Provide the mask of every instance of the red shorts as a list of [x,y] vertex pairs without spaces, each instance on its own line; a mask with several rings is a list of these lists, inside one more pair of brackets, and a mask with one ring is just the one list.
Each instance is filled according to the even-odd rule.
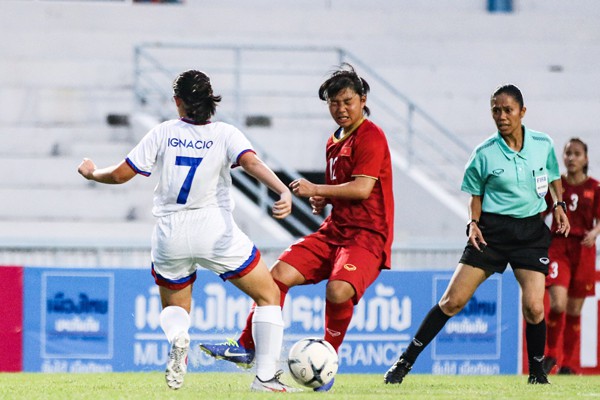
[[568,296],[573,297],[582,298],[595,295],[595,279],[596,247],[586,247],[581,244],[582,237],[567,237],[567,238],[554,236],[549,251],[550,264],[549,269],[549,273],[546,278],[546,287],[554,285],[562,286],[568,289]]
[[340,280],[350,283],[357,294],[352,298],[354,305],[358,303],[366,290],[376,279],[379,275],[383,261],[382,256],[376,256],[368,250],[355,245],[345,246],[331,244],[324,241],[318,235],[312,234],[300,240],[288,248],[280,255],[279,260],[289,264],[301,273],[306,280],[306,284],[315,284],[324,280]]

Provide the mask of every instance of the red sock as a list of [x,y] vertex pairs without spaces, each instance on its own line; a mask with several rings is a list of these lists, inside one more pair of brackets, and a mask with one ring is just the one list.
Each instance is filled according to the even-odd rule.
[[560,361],[558,352],[559,344],[561,343],[562,335],[565,324],[565,313],[558,313],[554,311],[550,310],[547,317],[546,321],[547,329],[547,356],[552,357]]
[[[241,346],[247,349],[255,349],[255,345],[252,336],[252,320],[254,312],[254,308],[257,304],[254,304],[247,318],[246,325],[241,334],[238,340]],[[276,283],[280,290],[280,306],[283,308],[284,303],[289,287],[274,278],[275,283]]]
[[324,339],[332,345],[337,352],[344,338],[353,315],[353,311],[354,305],[351,299],[350,299],[342,303],[333,303],[326,299],[325,326],[325,335]]
[[561,367],[568,367],[576,372],[579,370],[580,362],[580,352],[581,330],[581,316],[566,315],[565,322],[563,346],[563,362],[561,363]]

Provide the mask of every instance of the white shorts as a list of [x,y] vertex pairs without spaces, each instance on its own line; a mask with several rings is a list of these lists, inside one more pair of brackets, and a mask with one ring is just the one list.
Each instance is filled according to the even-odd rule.
[[260,254],[252,242],[239,228],[234,221],[231,213],[218,208],[190,210],[176,212],[166,216],[158,218],[152,236],[152,255],[153,272],[158,285],[174,288],[180,288],[186,286],[194,281],[196,270],[201,267],[212,271],[219,275],[223,280],[243,276],[253,268],[260,259]]

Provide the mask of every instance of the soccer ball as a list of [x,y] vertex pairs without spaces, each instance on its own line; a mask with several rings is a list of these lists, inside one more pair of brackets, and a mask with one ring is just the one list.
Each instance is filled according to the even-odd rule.
[[327,341],[317,338],[306,338],[298,341],[290,349],[288,357],[288,364],[291,374],[295,381],[304,386],[312,388],[318,388],[330,382],[334,377],[338,369],[338,357],[336,352],[332,346]]

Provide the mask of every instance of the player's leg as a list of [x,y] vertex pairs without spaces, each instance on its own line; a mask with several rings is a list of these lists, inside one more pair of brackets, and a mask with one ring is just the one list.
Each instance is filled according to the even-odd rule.
[[543,367],[544,354],[546,338],[546,325],[544,317],[544,304],[545,276],[542,272],[514,267],[513,266],[514,274],[521,288],[522,296],[522,310],[526,325],[526,339],[529,368],[529,378],[528,382],[534,384],[547,384],[548,382]]
[[[328,263],[329,257],[331,250],[329,246],[320,240],[314,235],[309,235],[291,246],[283,252],[271,270],[271,274],[280,291],[280,304],[282,309],[289,289],[294,286],[305,284],[307,280],[313,283],[326,279],[330,270]],[[246,325],[241,334],[237,342],[242,347],[250,349],[254,348],[251,322],[253,314],[253,309],[246,320]]]
[[267,267],[261,259],[253,270],[239,278],[229,279],[233,284],[253,299],[255,304],[252,322],[253,341],[255,345],[256,377],[251,388],[256,391],[275,391],[282,392],[297,391],[297,389],[287,386],[279,381],[280,374],[277,370],[277,364],[281,352],[284,325],[280,303],[280,294],[278,286],[273,280]]
[[565,313],[567,305],[568,294],[568,290],[571,280],[571,264],[568,252],[569,243],[572,243],[571,238],[554,237],[548,253],[550,261],[548,272],[545,282],[549,299],[549,309],[546,314],[547,335],[546,344],[546,355],[543,364],[545,373],[549,374],[554,370],[556,365],[561,365],[562,351],[564,341]]
[[562,374],[569,375],[578,373],[580,368],[581,334],[581,312],[586,297],[569,297],[565,314],[563,337],[563,355],[558,374]]
[[165,372],[165,378],[168,386],[172,389],[177,389],[182,386],[187,369],[187,356],[190,344],[189,327],[190,329],[190,318],[189,314],[191,305],[191,295],[195,274],[182,287],[177,283],[164,278],[153,268],[155,279],[159,287],[159,291],[163,308],[160,315],[160,324],[171,346],[169,354],[169,358]]
[[567,288],[557,283],[547,288],[549,297],[549,309],[546,322],[547,327],[546,350],[546,354],[543,365],[546,374],[550,374],[556,365],[560,365],[562,358],[562,345],[564,342],[564,338],[563,334],[565,325],[565,314],[567,302]]
[[[271,274],[276,285],[278,286],[280,294],[280,299],[279,303],[282,309],[289,289],[294,286],[303,284],[305,281],[303,276],[293,267],[287,263],[280,260],[278,260],[273,267],[271,271]],[[255,307],[254,305],[247,318],[245,326],[238,340],[239,345],[247,349],[254,349],[255,345],[253,337],[252,323]]]
[[578,259],[574,261],[572,272],[572,277],[568,291],[568,299],[566,309],[565,325],[563,333],[563,361],[558,372],[560,374],[569,374],[578,373],[580,369],[581,335],[581,313],[586,297],[595,296],[596,252],[596,246],[589,247],[583,246],[578,241],[579,253]]
[[196,269],[192,262],[188,259],[181,242],[176,236],[168,233],[175,231],[180,225],[176,219],[169,216],[158,219],[152,235],[152,273],[158,286],[163,308],[160,315],[160,324],[171,346],[165,372],[165,378],[168,385],[171,389],[177,389],[181,387],[187,370],[187,358],[190,342],[189,332],[190,324],[189,314],[191,306],[192,289],[196,276]]
[[394,365],[387,371],[384,377],[384,382],[400,384],[413,365],[417,358],[424,349],[438,334],[450,318],[460,312],[472,297],[475,291],[492,273],[469,265],[460,263],[454,273],[445,292],[438,303],[431,309],[422,322],[413,339]]
[[325,340],[330,343],[337,352],[344,339],[353,314],[354,305],[358,303],[366,290],[379,276],[382,259],[368,250],[358,246],[347,246],[335,248],[335,261],[326,288],[325,331]]

